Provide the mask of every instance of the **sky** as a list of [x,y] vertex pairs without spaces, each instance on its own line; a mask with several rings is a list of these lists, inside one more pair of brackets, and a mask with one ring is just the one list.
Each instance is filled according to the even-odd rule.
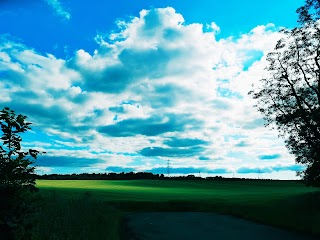
[[255,101],[246,93],[259,87],[259,80],[269,74],[264,70],[267,64],[266,57],[281,37],[280,29],[297,27],[296,9],[303,4],[302,0],[237,1],[191,0],[107,0],[78,1],[71,0],[0,0],[0,108],[8,107],[27,116],[32,125],[32,130],[23,134],[23,149],[31,148],[47,152],[36,160],[37,172],[41,174],[60,173],[91,173],[143,171],[167,174],[167,160],[170,160],[170,174],[254,178],[297,179],[296,171],[303,170],[303,166],[295,164],[294,156],[289,153],[277,131],[264,126],[263,116],[254,107]]

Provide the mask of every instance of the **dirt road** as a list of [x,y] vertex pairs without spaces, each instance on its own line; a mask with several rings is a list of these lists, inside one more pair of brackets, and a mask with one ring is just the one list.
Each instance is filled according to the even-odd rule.
[[121,239],[125,240],[207,240],[286,240],[314,240],[317,238],[314,238],[286,231],[272,227],[260,224],[229,216],[210,213],[184,212],[155,212],[151,213],[138,213],[127,215],[123,227],[124,234]]

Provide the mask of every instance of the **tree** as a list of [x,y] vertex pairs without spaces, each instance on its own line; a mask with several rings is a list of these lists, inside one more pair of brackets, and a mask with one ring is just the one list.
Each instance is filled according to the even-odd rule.
[[[268,125],[276,128],[280,131],[280,136],[284,137],[286,145],[290,152],[294,154],[296,162],[305,165],[306,169],[299,173],[308,185],[316,186],[320,187],[320,25],[315,21],[311,23],[311,19],[306,25],[289,30],[282,30],[284,37],[277,42],[274,50],[267,55],[268,66],[265,68],[268,72],[268,77],[261,80],[262,85],[259,89],[250,92],[257,101],[256,107],[263,115]],[[301,10],[306,16],[309,5]],[[319,5],[319,1],[306,1],[312,2]]]
[[31,226],[30,215],[34,211],[32,193],[36,191],[35,182],[35,176],[34,172],[35,168],[31,165],[35,162],[28,157],[35,159],[40,152],[36,150],[30,149],[27,151],[22,151],[21,144],[22,139],[20,135],[30,129],[30,123],[25,121],[27,117],[20,114],[18,115],[13,111],[8,108],[5,108],[0,111],[0,124],[2,132],[0,151],[0,195],[2,196],[0,202],[0,232],[6,232],[8,239],[29,239]]
[[297,9],[297,12],[299,16],[299,18],[298,22],[304,24],[308,24],[313,23],[320,19],[320,0],[306,0],[304,5]]

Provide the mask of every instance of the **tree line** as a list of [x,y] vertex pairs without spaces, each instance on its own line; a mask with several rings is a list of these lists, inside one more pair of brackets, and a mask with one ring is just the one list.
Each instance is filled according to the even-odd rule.
[[278,180],[266,179],[238,178],[232,177],[234,178],[228,178],[220,176],[212,176],[204,177],[196,176],[192,174],[180,176],[166,176],[163,174],[154,174],[150,172],[126,172],[128,173],[123,172],[117,173],[111,172],[109,173],[86,173],[74,174],[76,173],[70,174],[49,174],[39,175],[35,174],[34,177],[35,179],[44,180],[213,180],[217,181],[221,180],[226,181],[240,181],[244,180],[253,181],[259,180],[264,181],[276,181]]
[[123,172],[119,173],[115,173],[111,172],[112,173],[82,173],[78,174],[72,173],[74,174],[53,174],[35,175],[36,180],[37,179],[50,180],[127,180],[146,179],[165,179],[166,177],[162,174],[155,174],[148,172],[129,172],[127,173]]

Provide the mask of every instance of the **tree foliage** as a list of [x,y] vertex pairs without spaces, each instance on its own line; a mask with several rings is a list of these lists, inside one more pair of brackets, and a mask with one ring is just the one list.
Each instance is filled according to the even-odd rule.
[[297,12],[299,16],[299,18],[298,22],[304,24],[314,23],[315,22],[320,19],[320,0],[306,0],[304,5],[297,9]]
[[0,147],[0,192],[1,196],[0,203],[0,232],[8,234],[7,239],[29,239],[31,226],[30,215],[34,211],[32,193],[38,189],[35,186],[35,176],[34,171],[35,169],[32,165],[33,161],[40,152],[36,150],[30,149],[24,151],[21,146],[22,139],[20,135],[30,129],[30,123],[25,121],[27,117],[20,114],[18,115],[13,111],[8,108],[5,108],[0,111],[0,125],[2,133],[1,139],[2,143]]
[[318,18],[318,14],[308,12],[311,7],[319,8],[319,1],[307,1],[307,5],[300,9],[300,21],[309,21],[301,27],[295,28],[291,30],[282,30],[284,37],[277,42],[274,51],[270,52],[267,56],[268,65],[266,69],[268,72],[268,77],[261,80],[262,86],[260,89],[250,92],[257,101],[257,106],[259,111],[263,114],[268,125],[275,126],[279,131],[281,136],[285,138],[286,145],[290,152],[294,154],[297,162],[306,166],[306,170],[299,173],[308,185],[320,186],[320,25],[315,21],[311,23],[311,18]]

